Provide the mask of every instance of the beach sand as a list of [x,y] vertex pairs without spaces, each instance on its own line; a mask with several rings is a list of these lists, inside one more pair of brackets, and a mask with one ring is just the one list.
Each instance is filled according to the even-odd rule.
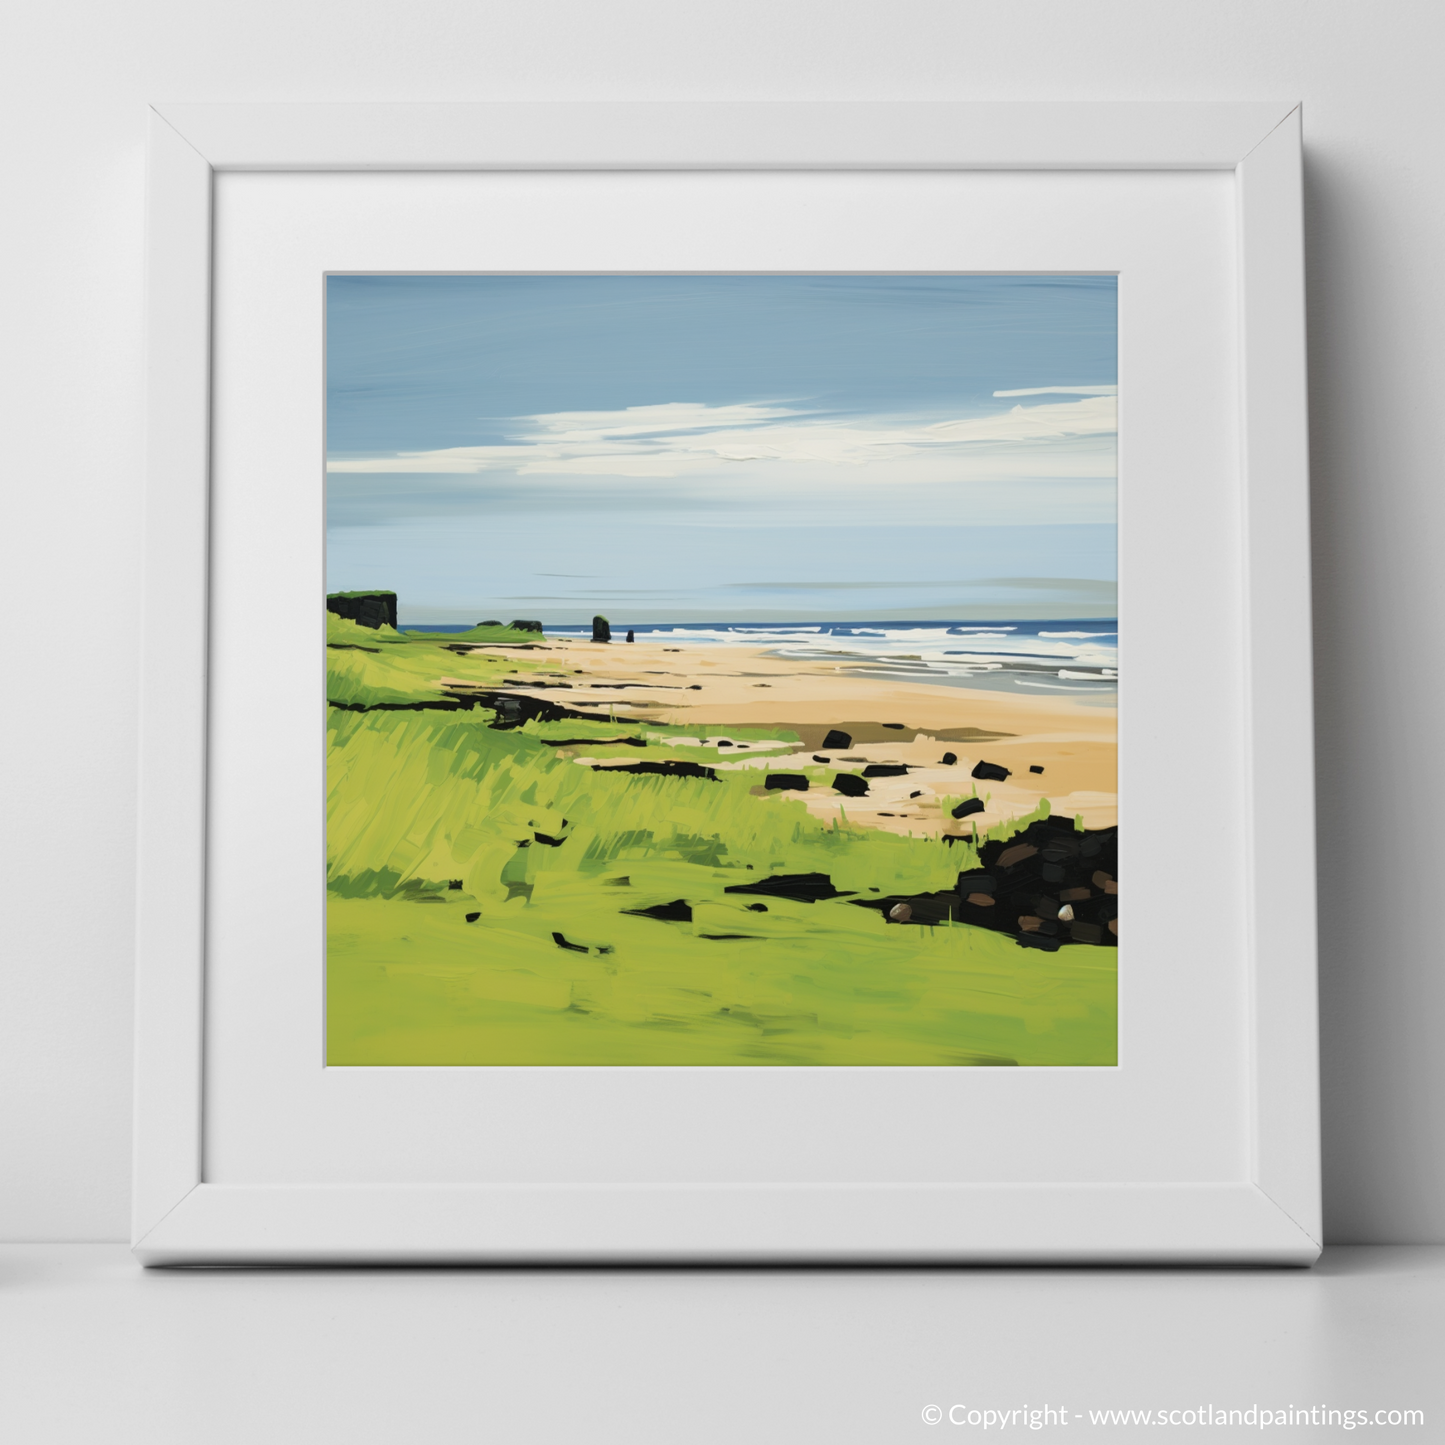
[[[486,644],[470,650],[479,655],[545,664],[546,674],[514,673],[508,691],[610,716],[624,729],[629,723],[661,723],[685,727],[693,743],[718,749],[718,769],[758,769],[760,795],[803,800],[811,813],[827,820],[844,811],[851,822],[899,833],[967,836],[1032,812],[1047,797],[1054,815],[1080,816],[1088,829],[1117,824],[1116,708],[1065,696],[1034,696],[866,677],[846,662],[783,659],[749,647],[608,643],[546,638],[524,649]],[[847,797],[816,785],[806,793],[766,791],[761,774],[767,769],[793,771],[825,760],[843,772],[860,772],[865,764],[907,764],[908,775],[870,779],[867,797]],[[786,729],[800,736],[801,745],[716,746],[733,740],[728,728]],[[973,780],[969,771],[981,760],[1010,769],[1007,781]],[[986,808],[960,821],[951,816],[952,807],[976,793]],[[831,728],[851,735],[849,748],[823,750],[822,741]],[[564,750],[580,764],[594,763],[583,746]]]

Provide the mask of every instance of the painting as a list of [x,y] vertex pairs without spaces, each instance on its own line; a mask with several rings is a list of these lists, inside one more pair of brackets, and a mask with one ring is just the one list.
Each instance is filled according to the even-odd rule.
[[331,1066],[1107,1067],[1117,1063],[1117,285],[1110,274],[338,275],[326,277],[326,1059]]

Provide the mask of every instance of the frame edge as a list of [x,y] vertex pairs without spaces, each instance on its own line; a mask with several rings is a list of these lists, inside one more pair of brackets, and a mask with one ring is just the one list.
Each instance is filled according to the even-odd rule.
[[[1246,671],[1250,791],[1253,803],[1249,842],[1253,1007],[1253,1178],[1312,1239],[1322,1239],[1318,1058],[1311,586],[1303,232],[1301,111],[1297,107],[1249,153],[1238,169],[1244,514],[1244,573],[1248,652]],[[1269,757],[1268,769],[1255,766],[1260,755]]]
[[146,217],[147,444],[141,644],[141,707],[139,753],[132,1237],[139,1240],[195,1189],[201,1179],[205,867],[205,819],[210,340],[211,167],[166,120],[152,112],[149,127]]

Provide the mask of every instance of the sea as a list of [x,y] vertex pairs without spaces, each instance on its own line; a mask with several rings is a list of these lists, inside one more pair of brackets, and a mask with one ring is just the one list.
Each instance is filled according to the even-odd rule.
[[[787,660],[832,662],[865,677],[999,691],[1096,695],[1102,702],[1117,692],[1117,621],[1102,619],[1058,621],[920,622],[735,623],[719,622],[635,626],[636,642],[663,645],[751,646]],[[569,638],[591,638],[589,626],[545,626],[547,635]],[[463,632],[468,626],[407,623],[402,631]],[[613,629],[614,643],[626,638],[626,629]]]

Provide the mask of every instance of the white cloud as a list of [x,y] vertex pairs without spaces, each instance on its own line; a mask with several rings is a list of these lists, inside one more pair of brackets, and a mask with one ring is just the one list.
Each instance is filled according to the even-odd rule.
[[1095,442],[1116,432],[1116,399],[1099,389],[1074,388],[1090,393],[1081,400],[1013,408],[992,416],[937,420],[893,415],[843,419],[800,411],[777,403],[718,406],[680,402],[613,411],[548,413],[516,419],[516,431],[500,444],[329,460],[330,473],[426,473],[459,475],[498,471],[529,475],[659,478],[773,470],[779,464],[870,469],[887,463],[898,478],[931,474],[986,460],[991,472],[1062,475],[1074,464],[1067,456],[1046,453],[1086,451],[1084,474],[1097,475],[1100,459]]
[[1048,387],[1023,388],[995,391],[992,395],[996,397],[1012,397],[1051,394],[1064,394],[1098,396],[1113,396],[1117,394],[1117,386],[1052,386]]

